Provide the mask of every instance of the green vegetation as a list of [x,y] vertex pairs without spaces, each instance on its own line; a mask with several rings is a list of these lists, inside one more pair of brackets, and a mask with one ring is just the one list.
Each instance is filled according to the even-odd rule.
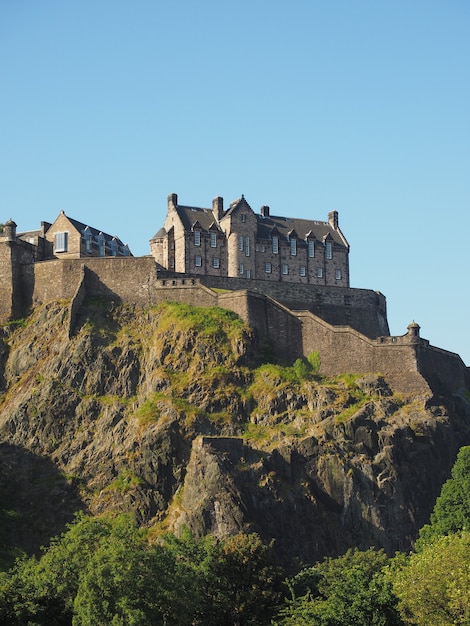
[[201,624],[207,626],[242,624],[269,624],[282,595],[282,571],[274,563],[271,546],[264,545],[257,535],[236,535],[218,543],[208,538],[196,542],[187,532],[180,538],[165,534],[158,543],[150,543],[146,535],[129,516],[121,516],[114,518],[93,518],[80,516],[67,532],[55,540],[39,559],[27,558],[19,560],[11,571],[0,575],[0,623],[12,625],[29,624],[48,626],[60,625],[87,626],[106,625],[133,626],[161,624],[180,626]]
[[232,311],[218,307],[195,307],[185,303],[165,302],[156,307],[160,315],[159,324],[159,329],[162,331],[177,324],[181,330],[191,331],[200,334],[205,335],[217,340],[232,336],[245,328],[245,324],[237,314]]
[[470,532],[470,446],[461,447],[452,471],[452,477],[444,483],[440,495],[437,499],[435,506],[430,518],[430,524],[423,527],[420,532],[420,538],[416,545],[418,550],[424,545],[442,537],[462,530]]
[[345,626],[349,625],[386,626],[397,626],[403,624],[397,608],[398,601],[392,590],[392,585],[383,572],[388,562],[387,556],[381,551],[369,550],[365,552],[350,550],[344,556],[334,559],[328,559],[312,568],[304,569],[290,581],[292,598],[280,612],[281,620],[277,623],[283,626]]

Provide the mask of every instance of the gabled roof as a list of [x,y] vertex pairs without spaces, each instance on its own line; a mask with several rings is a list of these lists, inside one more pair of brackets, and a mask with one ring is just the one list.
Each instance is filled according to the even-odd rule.
[[[222,215],[223,220],[239,209],[245,209],[253,212],[257,220],[257,239],[269,240],[274,235],[286,240],[289,240],[289,233],[301,240],[313,238],[323,242],[327,236],[335,243],[344,247],[349,247],[340,230],[335,229],[328,221],[311,220],[278,216],[255,214],[243,195],[238,199],[232,202],[228,210]],[[180,219],[185,231],[190,231],[196,222],[201,229],[207,231],[214,228],[220,229],[214,216],[212,209],[180,205],[176,205],[174,209]]]
[[208,231],[214,223],[219,231],[220,229],[216,223],[212,209],[191,207],[189,206],[178,205],[174,208],[182,223],[185,231],[190,231],[193,227],[196,221],[199,223],[199,227],[203,230]]
[[86,230],[91,233],[94,238],[98,238],[100,234],[103,236],[106,242],[110,241],[114,239],[119,245],[124,246],[126,245],[116,236],[111,235],[88,225],[66,215],[66,216],[69,221],[78,231],[82,233]]

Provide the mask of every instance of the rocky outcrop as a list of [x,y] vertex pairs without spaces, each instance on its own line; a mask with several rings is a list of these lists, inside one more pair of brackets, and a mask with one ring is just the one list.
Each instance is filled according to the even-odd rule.
[[[335,556],[351,546],[382,546],[389,552],[409,548],[428,516],[460,446],[470,444],[470,411],[464,395],[422,401],[397,395],[379,375],[345,376],[328,381],[312,375],[300,364],[292,368],[259,365],[250,330],[232,312],[167,304],[145,310],[116,305],[102,298],[85,301],[74,313],[74,335],[69,337],[69,303],[51,303],[35,310],[25,323],[4,328],[0,350],[2,401],[0,407],[0,505],[6,521],[6,541],[30,550],[48,541],[80,507],[93,514],[116,511],[134,511],[140,523],[178,532],[186,525],[198,536],[211,533],[218,537],[241,531],[256,531],[267,540],[273,539],[285,562],[297,558],[309,563],[327,554]],[[8,524],[13,517],[23,523]],[[13,531],[21,526],[29,532]]]

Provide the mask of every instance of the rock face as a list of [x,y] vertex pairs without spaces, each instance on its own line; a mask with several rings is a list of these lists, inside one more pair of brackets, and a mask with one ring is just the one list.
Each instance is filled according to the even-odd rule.
[[58,302],[36,309],[23,325],[5,327],[0,346],[0,376],[3,392],[0,408],[0,504],[5,543],[32,551],[59,531],[79,508],[94,514],[116,511],[133,511],[140,523],[178,532],[186,525],[198,536],[211,533],[218,537],[244,530],[272,540],[286,563],[296,558],[308,563],[351,547],[383,547],[389,552],[410,548],[418,530],[426,522],[444,480],[448,477],[459,447],[470,443],[470,408],[463,395],[422,401],[397,396],[377,374],[322,380],[299,363],[290,368],[259,364],[258,355],[252,353],[251,331],[231,312],[168,304],[147,310],[136,310],[97,299],[83,303],[72,339],[67,332],[68,303]]

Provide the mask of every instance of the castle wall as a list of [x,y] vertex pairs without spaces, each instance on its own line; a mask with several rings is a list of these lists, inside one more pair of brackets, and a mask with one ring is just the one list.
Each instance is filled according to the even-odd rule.
[[262,280],[248,280],[240,278],[204,276],[201,280],[206,286],[230,290],[245,290],[269,296],[293,310],[308,310],[333,325],[348,325],[370,338],[389,335],[389,329],[387,319],[385,297],[381,293],[371,290],[319,285],[306,285],[282,282],[274,282]]
[[419,370],[422,374],[429,382],[435,392],[444,393],[450,391],[454,392],[461,388],[465,388],[470,389],[470,370],[465,365],[459,355],[433,346],[420,345],[418,349],[418,356]]
[[[395,390],[416,394],[451,391],[465,386],[470,387],[469,372],[458,355],[429,346],[429,342],[410,332],[402,337],[379,336],[375,338],[369,337],[348,325],[334,325],[307,310],[291,310],[287,305],[261,293],[262,288],[272,285],[263,281],[224,278],[216,281],[204,276],[204,283],[213,283],[221,290],[225,287],[227,291],[214,291],[194,277],[158,278],[153,257],[112,257],[85,259],[53,260],[32,264],[11,263],[10,255],[15,248],[18,259],[28,260],[28,248],[0,245],[0,270],[3,280],[0,289],[0,314],[6,322],[15,311],[21,317],[30,306],[61,298],[71,300],[77,307],[85,295],[98,295],[143,307],[155,305],[164,300],[180,301],[200,306],[220,306],[234,311],[254,328],[258,348],[269,351],[284,362],[291,363],[297,358],[318,352],[321,360],[320,373],[331,375],[347,372],[356,373],[374,372],[383,374]],[[378,333],[385,322],[385,300],[381,294],[366,290],[333,288],[315,289],[312,297],[312,286],[303,291],[300,285],[283,285],[276,292],[287,302],[299,303],[303,294],[312,309],[321,294],[322,313],[336,319],[341,318],[340,309],[346,309],[347,319],[354,320],[355,316],[369,315],[370,323],[369,334]],[[241,284],[246,289],[236,291]],[[345,298],[351,299],[345,308]],[[23,295],[21,300],[15,293]]]

